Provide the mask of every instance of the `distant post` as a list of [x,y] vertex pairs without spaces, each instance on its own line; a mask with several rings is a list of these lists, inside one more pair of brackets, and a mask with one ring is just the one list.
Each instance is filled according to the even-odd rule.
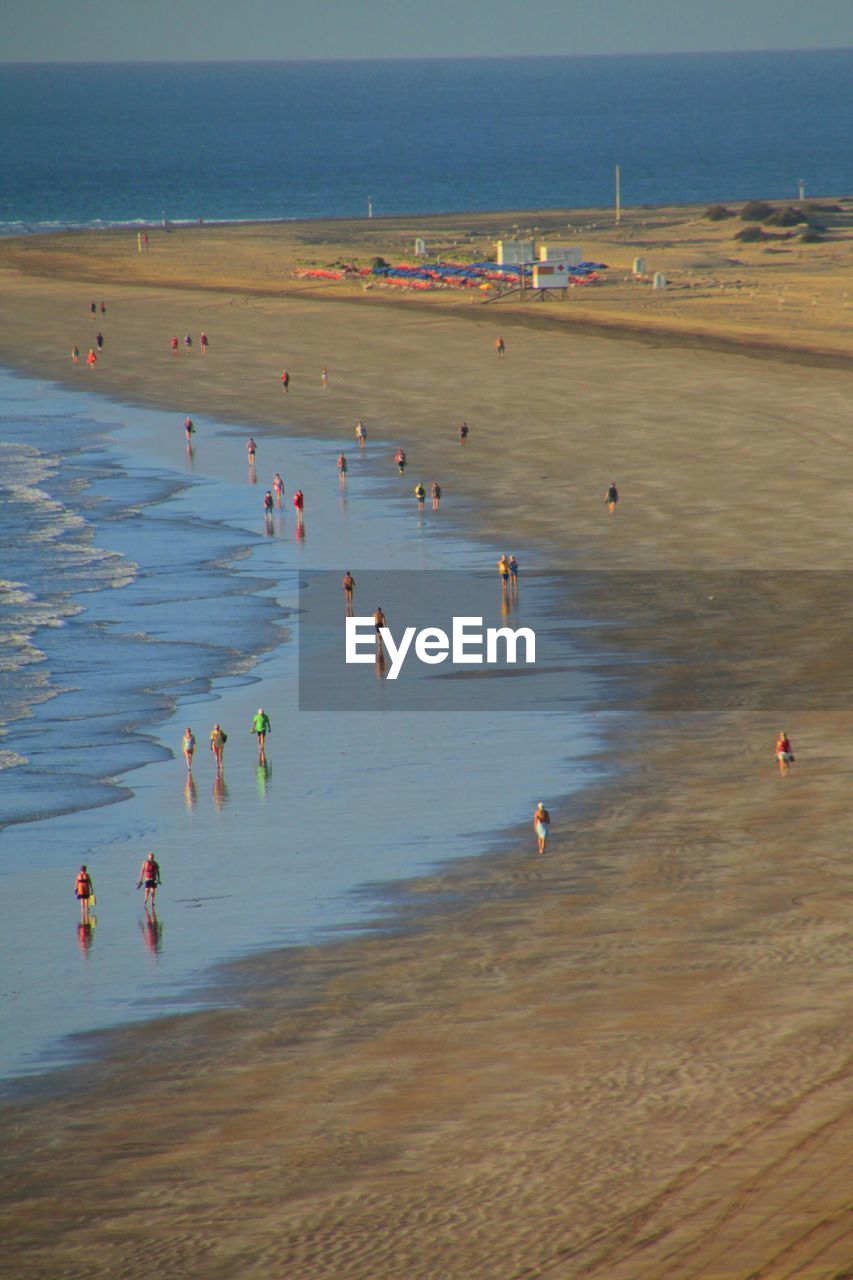
[[373,208],[372,195],[368,197],[368,218],[372,219],[373,215]]
[[616,164],[615,171],[615,220],[618,225],[621,220],[620,176],[620,166]]
[[804,181],[801,177],[799,180],[798,178],[799,200],[802,201],[805,199],[805,190]]

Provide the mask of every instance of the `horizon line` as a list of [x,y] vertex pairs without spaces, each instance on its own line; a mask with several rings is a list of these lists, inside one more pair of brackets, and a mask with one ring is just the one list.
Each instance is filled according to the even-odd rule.
[[0,67],[25,66],[147,66],[210,65],[228,66],[338,63],[437,62],[465,61],[575,60],[598,58],[694,57],[713,56],[735,56],[747,54],[788,54],[822,52],[831,53],[853,52],[853,45],[812,45],[794,47],[707,49],[546,53],[496,53],[492,54],[444,53],[413,55],[408,54],[319,56],[311,55],[293,58],[248,57],[243,58],[195,57],[154,58],[105,57],[101,58],[26,58],[0,59]]

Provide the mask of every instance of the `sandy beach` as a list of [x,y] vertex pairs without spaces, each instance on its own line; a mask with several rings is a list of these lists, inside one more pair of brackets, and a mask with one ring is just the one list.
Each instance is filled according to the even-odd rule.
[[[64,236],[0,244],[0,362],[33,375],[172,410],[246,423],[262,433],[297,432],[338,439],[363,417],[373,442],[405,443],[416,479],[441,481],[448,514],[483,544],[485,557],[523,540],[537,549],[539,567],[593,571],[585,599],[602,624],[621,620],[623,649],[667,654],[667,701],[615,747],[615,778],[559,810],[546,857],[537,858],[530,830],[515,832],[508,850],[403,889],[387,930],[325,948],[260,957],[237,966],[241,1007],[114,1033],[72,1086],[3,1109],[2,1275],[32,1278],[235,1276],[330,1280],[605,1278],[609,1280],[842,1280],[853,1260],[849,1191],[853,1142],[849,909],[850,654],[844,618],[828,627],[796,570],[837,570],[828,592],[845,600],[851,523],[849,240],[802,246],[784,268],[747,246],[735,267],[714,259],[726,287],[636,302],[626,283],[607,296],[544,306],[407,298],[311,287],[294,280],[294,228],[199,228],[155,236],[146,256],[126,234]],[[789,611],[763,655],[750,646],[763,594],[731,611],[721,631],[741,695],[696,709],[679,655],[696,633],[720,636],[719,622],[666,607],[688,571],[752,570]],[[314,262],[403,246],[410,232],[451,244],[460,220],[389,227],[377,222],[368,239],[341,224],[301,225],[300,259]],[[94,369],[70,365],[70,347],[92,345],[89,302],[106,300],[105,353]],[[680,247],[658,245],[646,225],[650,266],[678,276],[695,219],[683,214]],[[633,221],[622,243],[582,234],[585,249],[622,270],[642,239]],[[614,569],[659,575],[655,610],[612,587]],[[778,777],[772,743],[784,725],[798,758],[789,778]],[[171,356],[169,338],[207,330],[210,353]],[[465,217],[483,241],[510,220]],[[623,497],[612,518],[602,500],[611,479]],[[466,450],[457,443],[461,419],[472,429]],[[506,360],[495,359],[497,333],[507,340]],[[772,692],[786,690],[782,722]]]

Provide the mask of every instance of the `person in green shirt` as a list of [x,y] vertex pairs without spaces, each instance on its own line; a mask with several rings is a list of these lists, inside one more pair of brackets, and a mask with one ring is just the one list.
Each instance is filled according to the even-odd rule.
[[250,731],[257,735],[258,740],[259,756],[264,756],[265,738],[267,733],[271,731],[271,723],[269,717],[263,708],[259,708],[253,719]]

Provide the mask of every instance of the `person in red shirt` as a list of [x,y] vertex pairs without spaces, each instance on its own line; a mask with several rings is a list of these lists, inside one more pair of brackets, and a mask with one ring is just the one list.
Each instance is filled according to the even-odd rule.
[[293,497],[293,504],[296,510],[297,525],[301,527],[304,519],[304,496],[302,491],[298,488]]
[[775,750],[776,758],[778,762],[781,776],[786,776],[789,770],[790,764],[794,762],[794,756],[792,752],[790,740],[783,729],[777,737]]

